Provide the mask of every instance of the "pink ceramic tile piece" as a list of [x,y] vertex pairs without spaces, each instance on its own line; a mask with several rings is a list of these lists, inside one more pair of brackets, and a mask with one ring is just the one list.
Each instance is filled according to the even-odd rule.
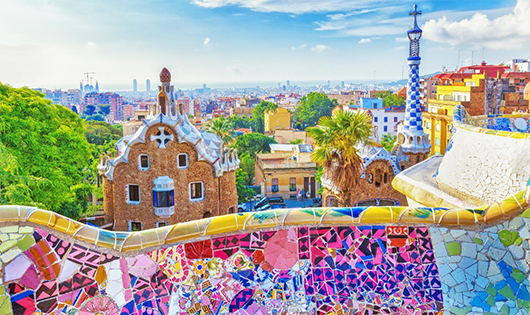
[[149,257],[145,255],[140,255],[133,258],[127,258],[127,264],[129,268],[128,269],[130,273],[136,276],[145,278],[149,278],[156,272],[157,268],[157,264]]
[[290,229],[289,231],[285,230],[278,231],[267,243],[264,250],[265,260],[275,268],[281,270],[290,269],[298,260],[298,247],[294,229]]
[[20,284],[26,286],[24,287],[30,288],[34,290],[39,286],[41,282],[34,266],[32,264],[26,271],[22,277],[19,282]]
[[24,255],[22,254],[18,256],[4,267],[4,282],[16,280],[21,278],[32,264],[32,262]]

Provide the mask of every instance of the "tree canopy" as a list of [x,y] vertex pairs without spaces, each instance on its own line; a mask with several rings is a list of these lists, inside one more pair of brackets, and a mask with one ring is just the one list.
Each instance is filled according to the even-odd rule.
[[238,155],[239,156],[247,155],[254,159],[256,154],[262,152],[270,152],[269,144],[276,143],[275,139],[258,132],[254,132],[238,136],[233,146],[237,149]]
[[214,134],[218,136],[222,139],[224,144],[227,145],[231,144],[234,140],[234,129],[230,120],[223,117],[224,116],[220,116],[212,119],[206,126],[205,130]]
[[[86,210],[86,197],[90,190],[84,180],[89,165],[92,148],[85,136],[85,123],[72,111],[62,106],[45,99],[42,93],[25,88],[13,88],[7,85],[0,84],[0,142],[7,157],[3,162],[3,171],[16,176],[10,180],[2,182],[2,192],[9,191],[13,185],[24,185],[20,191],[25,195],[17,197],[14,201],[37,206],[64,214],[71,217],[76,218]],[[6,199],[1,202],[12,202]]]
[[311,92],[305,96],[300,99],[300,104],[296,109],[294,113],[294,119],[293,119],[300,128],[304,129],[311,126],[315,126],[318,122],[321,117],[326,116],[331,116],[333,110],[338,104],[336,99],[330,100],[326,94],[317,92]]
[[328,178],[333,179],[334,184],[340,192],[338,198],[342,205],[349,206],[347,198],[351,190],[354,189],[358,182],[363,168],[362,159],[359,155],[357,149],[357,145],[380,145],[371,141],[373,127],[372,123],[372,119],[365,111],[358,111],[355,113],[347,111],[336,111],[332,117],[325,116],[320,119],[318,123],[318,127],[311,127],[307,129],[307,134],[315,139],[316,147],[311,156],[313,160],[323,167],[323,173]]
[[394,144],[396,142],[396,138],[395,134],[394,136],[390,133],[386,133],[388,134],[384,134],[381,140],[381,144],[388,152],[392,151]]
[[383,99],[383,105],[384,107],[405,106],[406,102],[406,100],[402,97],[397,94],[393,94],[389,91],[386,91],[382,92],[376,93],[375,97]]
[[274,103],[265,101],[261,101],[253,110],[252,113],[251,126],[253,131],[263,133],[264,131],[264,116],[265,112],[272,111],[276,110],[278,107],[278,105]]

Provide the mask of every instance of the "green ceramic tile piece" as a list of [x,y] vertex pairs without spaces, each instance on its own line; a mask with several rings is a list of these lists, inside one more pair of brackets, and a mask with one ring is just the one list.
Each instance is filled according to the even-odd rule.
[[20,227],[19,229],[19,233],[22,234],[32,234],[34,231],[33,227],[25,226],[27,227]]
[[0,232],[8,234],[11,233],[18,233],[18,226],[10,226],[6,227],[0,228]]
[[449,311],[457,315],[464,315],[471,311],[472,307],[470,306],[466,306],[468,307],[462,308],[452,307]]
[[516,231],[501,230],[498,234],[501,241],[504,246],[509,246],[517,242],[517,246],[521,244],[522,240],[519,236],[519,233]]
[[494,296],[491,296],[490,294],[486,300],[486,301],[490,306],[494,306],[495,304],[495,300]]
[[490,295],[494,296],[497,294],[497,290],[494,287],[492,283],[490,282],[487,287],[485,291]]
[[515,296],[512,291],[508,285],[506,285],[498,291],[498,293],[511,300],[515,300]]
[[9,240],[0,244],[0,252],[3,253],[15,246],[17,243],[17,241],[15,240]]
[[18,241],[18,247],[23,251],[27,250],[29,248],[35,244],[35,241],[32,235],[25,235],[22,239]]
[[520,244],[521,246],[522,241],[523,241],[521,237],[519,236],[517,236],[516,240],[515,238],[514,244],[519,246]]
[[479,238],[474,238],[473,241],[475,243],[481,245],[483,244],[483,241]]
[[446,244],[447,251],[449,255],[460,255],[461,253],[461,244],[457,242],[451,242]]
[[522,272],[514,268],[511,274],[511,275],[514,279],[520,283],[521,283],[526,279],[526,275]]
[[509,315],[510,311],[509,313],[509,309],[507,305],[505,304],[501,309],[500,311],[502,313],[500,314]]
[[0,242],[3,242],[8,240],[9,239],[9,235],[7,234],[0,234]]
[[528,209],[524,211],[520,216],[526,218],[530,218],[530,209]]
[[14,247],[9,250],[1,255],[0,254],[0,259],[2,262],[3,263],[7,263],[12,260],[22,252],[18,247]]
[[0,310],[0,314],[4,314],[9,315],[13,314],[12,311],[10,300],[8,296],[4,296],[6,297],[0,297],[0,305],[1,303]]
[[6,294],[6,291],[4,286],[0,286],[0,296],[2,296]]

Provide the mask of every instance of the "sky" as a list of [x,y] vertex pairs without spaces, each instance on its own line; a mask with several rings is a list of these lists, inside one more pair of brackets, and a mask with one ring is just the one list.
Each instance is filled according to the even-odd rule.
[[165,66],[171,71],[173,84],[181,88],[200,87],[203,83],[211,87],[226,87],[237,82],[275,85],[289,80],[294,84],[310,81],[339,83],[346,82],[400,80],[407,72],[408,40],[405,35],[413,20],[408,14],[415,2],[423,13],[417,21],[424,31],[421,41],[422,75],[444,69],[454,70],[458,65],[470,65],[482,61],[498,64],[512,58],[530,58],[530,0],[236,0],[86,0],[82,1],[60,0],[0,0],[0,82],[17,87],[77,88],[86,71],[93,72],[102,90],[132,90],[132,79],[137,79],[139,91],[145,89],[145,80],[150,78],[152,89],[158,85],[160,70]]

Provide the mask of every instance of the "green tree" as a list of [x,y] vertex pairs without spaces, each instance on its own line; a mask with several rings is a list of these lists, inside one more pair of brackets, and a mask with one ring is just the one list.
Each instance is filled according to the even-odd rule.
[[94,115],[86,116],[85,120],[88,121],[97,121],[104,122],[105,120],[103,116],[99,114],[92,114]]
[[73,211],[67,213],[75,219],[87,209],[83,203],[78,203],[79,195],[87,191],[76,191],[75,187],[83,184],[90,161],[92,149],[85,136],[85,123],[73,112],[65,107],[55,104],[48,100],[44,99],[44,94],[25,88],[14,88],[0,83],[0,141],[4,146],[6,152],[13,157],[17,164],[17,175],[41,180],[26,183],[27,188],[26,192],[33,205],[37,204],[46,209],[66,214],[65,205]]
[[290,140],[290,142],[288,143],[293,144],[303,144],[303,140],[301,139],[293,139],[295,140]]
[[358,182],[363,169],[362,159],[359,155],[357,149],[357,145],[366,145],[379,146],[371,140],[373,130],[372,119],[366,112],[359,111],[355,113],[347,111],[336,111],[332,117],[325,116],[320,119],[317,127],[312,127],[307,129],[308,135],[315,139],[316,147],[311,156],[313,160],[323,167],[323,173],[328,178],[332,178],[339,191],[338,198],[341,206],[350,206],[348,198],[350,193],[354,189]]
[[94,114],[96,110],[96,106],[92,105],[87,105],[85,108],[84,112],[83,110],[83,115],[86,116],[90,116],[94,115]]
[[237,150],[239,156],[247,155],[253,159],[254,159],[256,154],[262,152],[270,152],[269,144],[277,142],[273,138],[266,136],[261,133],[253,132],[251,133],[245,134],[238,137],[233,145]]
[[245,202],[249,200],[255,195],[255,191],[251,188],[247,188],[247,186],[245,183],[247,177],[248,179],[248,174],[244,171],[241,169],[237,169],[236,172],[236,187],[238,198],[238,202],[241,203]]
[[110,114],[110,109],[111,109],[109,104],[101,104],[97,107],[99,107],[99,114],[100,114],[104,117]]
[[265,112],[272,111],[276,110],[278,107],[278,105],[274,103],[265,101],[262,101],[253,109],[252,113],[251,126],[253,131],[263,133],[264,131],[264,116]]
[[229,116],[228,118],[235,129],[243,128],[247,128],[247,129],[252,127],[251,124],[251,118],[246,115],[242,117],[235,115],[233,116]]
[[220,137],[225,145],[230,145],[234,140],[234,129],[230,121],[222,116],[212,119],[206,126],[205,130],[214,134]]
[[406,102],[404,98],[396,94],[393,94],[389,91],[386,91],[382,92],[376,93],[375,97],[383,99],[383,106],[386,107],[403,106],[407,103]]
[[323,188],[321,179],[323,174],[323,167],[319,166],[317,168],[317,172],[315,177],[316,181],[320,184],[320,188],[317,190],[317,194],[320,195],[322,195],[324,191],[324,186]]
[[388,134],[384,134],[381,140],[381,144],[387,151],[391,152],[393,147],[396,140],[396,136],[391,134],[392,133],[386,133]]
[[251,157],[247,154],[238,154],[239,156],[240,162],[239,166],[241,170],[245,172],[247,177],[245,178],[245,182],[243,183],[248,186],[253,185],[254,181],[255,173],[255,159]]
[[321,117],[326,116],[331,116],[332,111],[338,104],[336,99],[330,100],[326,94],[317,92],[312,92],[307,95],[301,98],[299,106],[296,109],[294,113],[294,120],[298,126],[304,129],[310,126],[315,126],[318,122]]

